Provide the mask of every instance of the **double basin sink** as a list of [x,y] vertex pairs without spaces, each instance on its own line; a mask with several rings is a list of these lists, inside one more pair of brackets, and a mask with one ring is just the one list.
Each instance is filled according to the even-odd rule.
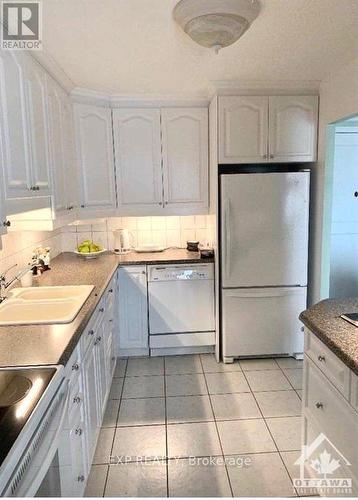
[[0,305],[0,326],[38,324],[43,324],[68,323],[72,322],[95,287],[91,285],[80,285],[78,286],[63,286],[20,288],[13,289],[5,300]]

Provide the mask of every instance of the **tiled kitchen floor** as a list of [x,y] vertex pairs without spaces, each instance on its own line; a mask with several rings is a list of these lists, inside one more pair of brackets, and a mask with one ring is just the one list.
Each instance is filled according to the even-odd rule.
[[[296,496],[291,479],[298,471],[294,463],[299,456],[302,371],[302,362],[291,359],[244,360],[231,365],[217,364],[212,354],[161,358],[140,358],[118,361],[107,409],[85,496],[164,496],[177,497],[200,496]],[[125,457],[126,463],[118,463],[118,457]]]

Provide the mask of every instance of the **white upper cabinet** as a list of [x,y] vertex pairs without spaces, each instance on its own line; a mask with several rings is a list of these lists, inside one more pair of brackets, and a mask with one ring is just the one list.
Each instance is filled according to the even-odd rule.
[[219,97],[219,163],[257,163],[298,162],[311,162],[316,160],[318,113],[318,96],[240,96],[238,97]]
[[194,208],[199,208],[204,210],[208,208],[208,110],[204,108],[164,108],[162,112],[162,140],[163,160],[164,202],[165,208]]
[[26,102],[26,112],[30,154],[31,168],[31,189],[41,196],[50,196],[49,154],[48,145],[47,114],[46,75],[44,71],[32,58],[28,57],[25,62],[24,67],[24,87]]
[[65,197],[67,210],[71,211],[79,207],[79,200],[80,196],[79,189],[79,179],[75,154],[75,139],[74,124],[73,107],[71,99],[66,95],[62,105],[61,114],[61,123],[63,134],[62,133],[64,164],[64,169],[66,182]]
[[64,150],[62,122],[61,118],[62,108],[65,97],[65,93],[57,83],[49,77],[47,82],[48,94],[48,116],[50,147],[50,153],[51,169],[53,193],[53,206],[56,212],[61,212],[66,210],[66,187],[70,180],[66,178],[64,169],[65,163],[65,155]]
[[0,99],[1,109],[0,118],[4,163],[4,190],[6,199],[34,196],[35,191],[31,190],[30,156],[26,120],[26,108],[24,90],[23,71],[21,61],[21,54],[15,55],[9,51],[0,51],[0,90],[1,94]]
[[318,97],[314,96],[273,96],[269,98],[269,153],[271,161],[288,162],[305,162],[314,161],[316,157],[318,106]]
[[116,207],[115,180],[113,153],[111,109],[89,105],[77,104],[74,106],[76,130],[77,157],[80,173],[81,195],[81,204],[82,208],[91,209],[110,209]]
[[137,213],[139,209],[144,212],[153,208],[157,209],[163,207],[160,129],[160,109],[138,109],[113,109],[113,126],[117,189],[118,205],[121,214]]
[[268,97],[264,96],[242,96],[238,97],[219,97],[219,163],[223,164],[238,163],[260,163],[266,161],[268,156],[267,145],[268,123]]

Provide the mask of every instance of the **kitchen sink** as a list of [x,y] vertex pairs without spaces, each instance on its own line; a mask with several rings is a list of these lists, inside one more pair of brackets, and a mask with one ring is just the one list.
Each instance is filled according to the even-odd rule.
[[8,298],[0,305],[0,326],[11,325],[42,324],[67,323],[72,322],[77,315],[86,300],[94,288],[93,286],[83,285],[79,286],[48,287],[30,288],[19,288],[11,291]]

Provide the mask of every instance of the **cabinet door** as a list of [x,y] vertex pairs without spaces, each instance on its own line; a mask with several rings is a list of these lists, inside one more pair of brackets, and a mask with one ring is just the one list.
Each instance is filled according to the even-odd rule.
[[[2,181],[0,184],[0,251],[2,247],[1,235],[6,233],[7,226],[6,225],[5,201],[5,195],[3,183]],[[5,164],[4,159],[4,151],[2,137],[0,133],[0,179],[2,179]]]
[[147,211],[163,206],[162,191],[161,151],[160,134],[160,109],[114,109],[113,114],[113,125],[117,188],[118,204],[122,214],[138,213],[140,209],[143,214]]
[[97,388],[97,351],[92,343],[87,352],[83,365],[83,371],[85,379],[85,390],[86,412],[86,433],[87,439],[88,461],[89,467],[91,464],[99,430],[99,425],[100,421],[98,413],[97,394],[98,393]]
[[76,104],[74,108],[75,116],[76,134],[77,156],[79,165],[81,189],[81,205],[87,209],[102,209],[115,208],[116,204],[115,185],[115,178],[113,154],[112,123],[110,109],[87,105]]
[[269,150],[270,162],[311,162],[316,160],[317,140],[318,96],[274,96],[269,98]]
[[163,171],[164,187],[164,202],[166,208],[187,206],[199,207],[205,210],[208,206],[208,110],[201,108],[168,108],[162,110]]
[[107,396],[108,388],[107,384],[106,359],[106,344],[103,329],[104,325],[102,324],[99,330],[100,332],[95,341],[96,356],[97,364],[97,380],[98,378],[97,389],[98,413],[101,422],[104,414]]
[[47,106],[46,79],[46,75],[43,69],[31,58],[27,58],[24,68],[24,82],[26,101],[26,112],[30,143],[31,173],[31,187],[39,196],[46,196],[50,195],[49,158],[49,147],[47,121],[48,117]]
[[67,179],[65,192],[66,208],[71,211],[79,206],[79,200],[80,196],[79,191],[79,178],[75,156],[74,127],[74,120],[72,103],[69,97],[65,95],[61,111],[61,121],[63,133],[63,148],[64,160],[65,178]]
[[67,180],[65,174],[65,160],[63,138],[63,131],[61,118],[62,108],[64,100],[64,92],[53,79],[48,78],[47,86],[48,90],[49,129],[50,145],[51,171],[54,205],[56,212],[60,212],[66,210],[66,186]]
[[219,97],[219,163],[223,164],[246,163],[261,163],[267,161],[268,122],[268,97],[264,96],[242,96],[238,97]]
[[15,55],[9,51],[0,51],[0,100],[1,106],[0,121],[2,137],[3,154],[5,163],[4,172],[4,188],[6,199],[34,196],[35,191],[30,191],[31,184],[29,146],[26,123],[26,110],[23,83],[23,71],[20,62],[20,54]]
[[148,317],[147,294],[147,286],[146,271],[145,267],[136,267],[119,269],[119,349],[148,348]]

